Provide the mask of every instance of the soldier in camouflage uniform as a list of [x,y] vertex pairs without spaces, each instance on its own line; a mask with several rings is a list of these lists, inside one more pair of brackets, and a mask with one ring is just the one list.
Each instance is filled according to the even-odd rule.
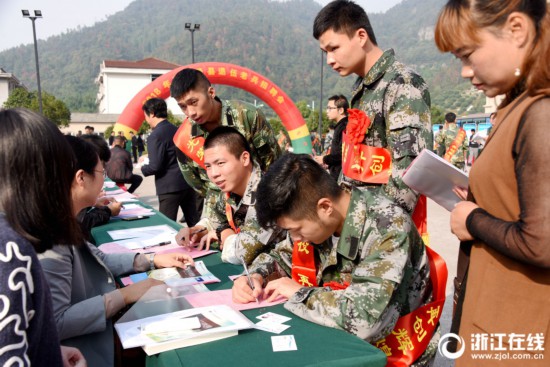
[[388,149],[391,155],[392,164],[389,182],[383,185],[367,184],[344,176],[342,183],[347,186],[363,187],[386,196],[403,207],[409,214],[413,212],[419,195],[402,182],[402,175],[414,158],[425,148],[432,149],[433,139],[430,121],[430,96],[427,86],[422,77],[395,59],[393,50],[382,51],[377,45],[375,36],[366,13],[359,5],[347,0],[337,0],[331,2],[321,10],[314,21],[313,32],[314,37],[319,40],[320,46],[327,54],[327,63],[342,76],[355,74],[359,76],[352,93],[351,106],[364,111],[373,123],[365,135],[364,144]]
[[[409,215],[398,205],[384,197],[368,191],[354,188],[349,192],[341,189],[328,173],[306,155],[285,155],[273,164],[260,183],[257,193],[257,208],[259,223],[263,226],[285,228],[293,241],[308,241],[313,244],[317,266],[316,281],[318,286],[305,286],[289,277],[293,263],[293,247],[289,239],[277,245],[274,251],[260,254],[249,268],[255,287],[254,291],[249,288],[246,277],[236,278],[233,289],[233,301],[242,303],[253,302],[255,297],[260,297],[264,294],[272,299],[282,296],[288,299],[285,308],[303,318],[325,326],[342,329],[372,343],[382,339],[392,331],[398,318],[431,301],[430,269],[423,243]],[[421,358],[424,364],[434,358],[439,333],[435,332],[431,346]],[[348,288],[329,287],[329,282],[349,283]]]
[[[215,90],[204,74],[198,70],[188,68],[178,72],[172,81],[170,89],[171,95],[176,100],[182,111],[192,121],[191,138],[202,136],[206,138],[211,130],[219,126],[233,126],[244,135],[251,147],[253,159],[257,161],[264,172],[271,163],[281,155],[281,151],[277,143],[273,130],[262,112],[249,103],[238,101],[223,101],[216,96]],[[198,163],[187,157],[178,148],[178,163],[185,179],[205,200],[204,208],[202,217],[205,217],[215,202],[215,192],[220,190],[209,181],[206,172]]]
[[[217,242],[222,250],[222,260],[229,263],[240,264],[242,259],[248,264],[252,262],[259,253],[270,250],[269,246],[277,243],[284,239],[285,235],[284,230],[262,229],[258,223],[255,209],[256,197],[256,190],[261,178],[262,174],[259,164],[252,160],[250,147],[244,136],[235,129],[227,126],[221,126],[214,129],[207,137],[204,144],[204,161],[209,179],[221,189],[213,196],[215,200],[207,217],[203,217],[194,227],[180,229],[179,236],[194,242],[200,241],[200,250],[204,247],[209,248],[211,241]],[[230,217],[226,211],[231,210]],[[191,233],[195,233],[194,239]]]
[[[459,132],[462,129],[457,126],[456,121],[456,114],[450,112],[445,115],[445,122],[444,129],[437,135],[436,142],[440,146],[447,152],[452,143],[456,140]],[[465,169],[466,156],[468,151],[469,141],[464,131],[464,138],[460,142],[460,138],[457,142],[458,146],[456,151],[450,158],[450,163],[461,170]]]

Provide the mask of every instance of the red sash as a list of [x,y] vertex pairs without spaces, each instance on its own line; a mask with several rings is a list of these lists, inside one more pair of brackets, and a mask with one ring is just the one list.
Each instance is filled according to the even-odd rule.
[[387,184],[391,173],[392,164],[389,149],[374,147],[363,144],[353,145],[347,133],[343,133],[342,169],[344,175],[352,179],[367,183],[380,184]]
[[309,242],[296,241],[293,243],[292,266],[291,274],[293,280],[294,280],[303,286],[313,287],[317,286],[316,276],[317,272],[315,264],[314,248]]
[[205,138],[203,137],[197,137],[191,140],[191,133],[192,125],[188,118],[185,118],[181,125],[176,132],[173,139],[174,143],[178,149],[180,149],[187,157],[191,159],[203,168],[205,168],[204,161],[204,147],[203,149]]
[[463,142],[466,137],[466,131],[462,128],[460,128],[457,134],[457,135],[453,141],[450,145],[447,151],[444,156],[444,159],[450,162],[452,157],[454,156]]
[[225,205],[226,215],[228,222],[230,226],[236,234],[240,233],[240,228],[236,227],[233,217],[233,213],[231,205],[228,202],[229,196],[230,198],[230,193],[226,191],[225,196]]
[[429,245],[429,235],[427,227],[427,198],[423,195],[419,195],[418,201],[416,206],[413,212],[412,217],[413,221],[419,232],[425,244],[425,245]]
[[393,366],[397,367],[406,366],[410,366],[415,360],[419,358],[426,348],[431,339],[441,315],[442,308],[445,301],[445,292],[447,277],[447,268],[444,260],[434,251],[429,246],[425,247],[430,266],[430,277],[433,289],[433,297],[434,301],[415,310],[410,313],[399,318],[391,333],[384,338],[374,343],[375,346],[384,351],[387,357],[387,366]]

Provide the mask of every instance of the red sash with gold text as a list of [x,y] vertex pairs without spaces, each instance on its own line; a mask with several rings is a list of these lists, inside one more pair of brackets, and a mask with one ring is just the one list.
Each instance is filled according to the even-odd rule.
[[203,149],[205,138],[203,137],[197,137],[191,140],[191,133],[192,125],[188,118],[186,118],[176,132],[173,139],[175,145],[179,149],[187,156],[203,168],[205,168],[204,161],[204,147]]
[[415,310],[399,318],[392,331],[384,338],[372,344],[382,350],[387,355],[387,362],[386,366],[393,366],[397,367],[406,366],[410,366],[415,360],[419,358],[426,349],[437,326],[445,300],[445,292],[447,277],[447,268],[444,260],[434,251],[430,247],[425,246],[426,251],[430,266],[430,277],[432,285],[434,301]]
[[312,287],[316,287],[317,283],[316,278],[317,272],[315,264],[314,249],[309,242],[296,241],[293,243],[292,266],[291,274],[293,280],[294,280],[303,286]]
[[363,144],[359,144],[353,145],[347,134],[343,132],[342,159],[342,170],[344,175],[352,179],[367,183],[380,184],[387,184],[391,173],[392,164],[391,159],[391,155],[388,149],[370,146]]

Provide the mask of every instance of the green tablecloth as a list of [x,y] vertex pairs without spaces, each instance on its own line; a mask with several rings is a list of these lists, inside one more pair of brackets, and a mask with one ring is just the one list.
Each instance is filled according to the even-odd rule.
[[[341,330],[325,327],[306,321],[284,309],[283,304],[271,307],[250,310],[242,312],[251,320],[256,321],[255,317],[269,311],[290,317],[291,321],[285,323],[292,326],[278,335],[294,335],[297,347],[297,351],[273,352],[271,338],[274,334],[253,329],[240,331],[238,336],[228,338],[200,345],[165,352],[146,358],[147,367],[162,367],[195,366],[200,367],[217,366],[236,366],[241,367],[262,365],[262,367],[275,366],[362,366],[383,367],[386,363],[386,358],[383,352],[366,342]],[[98,245],[112,240],[106,231],[164,224],[177,228],[182,227],[158,212],[150,218],[136,221],[124,221],[113,219],[110,223],[93,229],[92,233]],[[202,258],[209,270],[220,279],[221,283],[207,284],[209,290],[228,289],[233,284],[227,276],[242,273],[242,267],[221,262],[221,255],[217,253]]]

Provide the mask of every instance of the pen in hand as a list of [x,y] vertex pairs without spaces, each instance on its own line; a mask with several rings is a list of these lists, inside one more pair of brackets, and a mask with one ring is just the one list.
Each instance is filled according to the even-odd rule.
[[[190,232],[189,233],[189,239],[190,245],[194,244],[195,243],[191,242],[191,238],[196,234],[200,233],[204,231],[207,231],[207,228],[206,227]],[[183,241],[184,241],[185,237],[186,236],[183,236],[178,240]]]
[[[243,265],[244,270],[248,280],[249,285],[252,290],[255,290],[255,288],[250,274],[247,267],[246,262],[245,262],[243,257],[241,256],[240,258]],[[259,301],[257,297],[255,297],[256,302],[259,304]]]

